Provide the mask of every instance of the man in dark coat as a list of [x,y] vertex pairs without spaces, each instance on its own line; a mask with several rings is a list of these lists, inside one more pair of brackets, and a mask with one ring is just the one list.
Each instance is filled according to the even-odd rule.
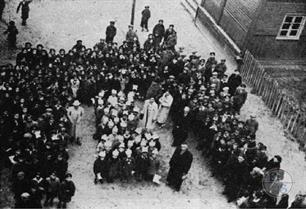
[[0,20],[2,20],[2,17],[5,6],[5,0],[0,0]]
[[165,33],[165,28],[163,24],[163,20],[159,20],[158,24],[155,25],[153,29],[153,33],[155,45],[156,47],[159,46],[162,41],[163,38]]
[[173,141],[172,146],[178,147],[179,146],[186,141],[186,140],[188,136],[188,129],[182,124],[178,124],[175,126],[174,127],[172,132],[173,136]]
[[116,35],[117,30],[115,26],[113,25],[115,25],[115,21],[110,21],[110,25],[106,28],[106,42],[108,43],[113,42],[113,40]]
[[26,24],[26,20],[27,20],[29,16],[29,10],[30,12],[29,4],[33,1],[31,0],[22,0],[19,4],[17,8],[17,14],[19,11],[21,7],[21,11],[22,25],[25,26]]
[[233,96],[236,91],[237,87],[241,85],[242,84],[242,80],[241,75],[240,75],[238,70],[235,70],[233,74],[232,73],[228,80],[229,92]]
[[8,42],[9,49],[10,48],[16,48],[16,42],[18,31],[15,25],[15,22],[10,20],[9,25],[7,29],[4,33],[4,34],[8,34],[7,38]]
[[187,144],[183,144],[178,148],[176,149],[170,161],[170,169],[167,177],[167,181],[168,185],[174,187],[175,191],[179,191],[183,180],[187,178],[187,174],[191,166],[193,158],[193,156],[189,150]]
[[145,28],[147,32],[149,31],[148,28],[148,21],[151,16],[151,13],[149,9],[149,6],[145,6],[145,8],[142,12],[141,24],[140,25],[142,29],[143,32]]
[[58,197],[59,199],[58,208],[66,208],[67,203],[71,201],[72,196],[74,196],[75,192],[75,186],[72,180],[71,181],[72,175],[69,173],[65,175],[65,179],[60,185]]

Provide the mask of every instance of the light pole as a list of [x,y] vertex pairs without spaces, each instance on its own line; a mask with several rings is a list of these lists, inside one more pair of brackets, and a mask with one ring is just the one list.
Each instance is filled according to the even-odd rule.
[[134,25],[135,11],[136,0],[133,0],[132,7],[131,16],[131,20],[130,24],[133,25]]

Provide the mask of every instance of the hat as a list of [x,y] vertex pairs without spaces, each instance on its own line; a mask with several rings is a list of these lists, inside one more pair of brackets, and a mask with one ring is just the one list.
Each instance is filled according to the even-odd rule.
[[149,143],[149,147],[155,147],[156,143],[155,141],[151,140]]
[[145,8],[149,8],[149,6],[145,6]]
[[82,40],[77,40],[77,43],[82,43]]
[[152,138],[152,135],[149,133],[145,133],[145,138],[149,140],[150,139]]
[[223,87],[223,91],[228,91],[229,89],[229,87],[225,86],[227,87]]
[[159,153],[157,149],[155,149],[152,151],[152,155],[153,154],[157,155]]
[[210,52],[210,55],[215,55],[215,52]]
[[117,157],[119,154],[119,152],[116,148],[112,153],[112,155]]
[[217,72],[213,72],[212,75],[218,75],[218,73]]
[[103,90],[100,92],[99,92],[98,96],[101,97],[103,97],[105,93]]
[[132,155],[132,153],[131,149],[127,149],[125,152],[125,153],[128,157]]
[[141,151],[142,153],[147,152],[148,152],[148,147],[142,147]]
[[76,99],[73,103],[73,106],[79,106],[80,104],[81,103],[77,100]]
[[128,111],[129,110],[125,110],[121,113],[124,115],[128,115],[129,114]]
[[141,134],[142,130],[142,129],[143,128],[140,127],[136,128],[135,132],[138,134]]
[[134,26],[133,25],[129,25],[128,28],[133,28]]
[[138,90],[138,85],[133,85],[132,88],[132,90]]
[[30,196],[30,194],[26,192],[25,192],[21,194],[21,198],[29,198]]
[[32,134],[30,133],[26,133],[22,136],[25,138],[32,138]]
[[107,141],[108,137],[106,134],[104,134],[101,136],[101,140]]
[[111,92],[111,94],[117,94],[117,91],[114,89],[112,89]]
[[140,143],[141,141],[141,136],[139,135],[135,137],[135,141],[136,143]]
[[127,147],[132,147],[134,145],[134,141],[132,140],[128,140],[127,145]]
[[111,24],[115,24],[115,21],[113,20],[110,21]]
[[163,20],[161,19],[157,22],[163,22]]
[[72,174],[71,173],[67,173],[65,176],[65,178],[69,178],[68,177],[72,178]]
[[126,128],[127,127],[127,123],[125,121],[121,121],[120,125],[122,128]]
[[175,76],[171,75],[170,74],[169,79],[175,79]]
[[140,108],[136,106],[133,108],[133,111],[138,113],[140,110]]

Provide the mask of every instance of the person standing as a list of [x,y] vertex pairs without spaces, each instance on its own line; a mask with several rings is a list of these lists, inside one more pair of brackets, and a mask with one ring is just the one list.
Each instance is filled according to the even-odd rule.
[[141,25],[142,31],[143,32],[145,28],[147,32],[149,31],[148,28],[148,21],[151,16],[151,13],[149,9],[149,6],[145,6],[145,8],[142,12],[142,17],[140,27]]
[[75,140],[76,138],[76,143],[79,145],[81,145],[80,138],[79,134],[81,126],[80,128],[80,126],[81,120],[84,114],[84,110],[81,106],[80,108],[80,102],[77,100],[76,99],[73,103],[73,106],[69,107],[67,111],[67,114],[69,119],[71,123],[71,135]]
[[170,110],[173,101],[173,97],[167,90],[159,100],[160,107],[159,108],[159,112],[158,114],[157,121],[159,125],[164,125],[166,123]]
[[133,44],[136,38],[138,41],[138,37],[136,31],[133,30],[133,25],[129,25],[128,28],[128,32],[126,34],[126,41],[128,44],[129,45],[132,43]]
[[61,184],[60,183],[58,198],[59,198],[59,202],[57,207],[60,208],[66,208],[67,204],[67,203],[71,201],[72,196],[74,196],[75,192],[75,185],[73,181],[71,180],[72,176],[70,173],[67,173],[65,176],[65,180],[63,180]]
[[5,6],[5,0],[0,0],[0,20],[4,19],[2,18],[4,17],[2,17]]
[[19,11],[21,7],[21,11],[22,25],[25,26],[26,24],[26,22],[29,16],[29,10],[30,12],[29,4],[33,1],[31,0],[22,0],[19,4],[17,8],[17,14]]
[[4,33],[5,34],[7,34],[8,46],[11,49],[15,49],[16,47],[16,42],[18,31],[15,25],[15,22],[10,20],[9,25],[7,29]]
[[148,129],[148,130],[152,130],[154,128],[154,124],[156,120],[158,112],[158,107],[157,103],[156,103],[154,98],[153,97],[145,101],[142,113],[143,117],[143,121],[144,127]]
[[188,149],[188,145],[186,144],[182,144],[181,146],[176,149],[170,161],[170,169],[167,178],[167,184],[172,187],[177,191],[179,191],[181,187],[183,180],[187,178],[187,175],[189,171],[193,160],[193,156],[191,152]]
[[110,21],[110,25],[108,27],[107,25],[106,32],[106,42],[108,43],[112,43],[114,39],[115,35],[116,37],[117,30],[115,26],[115,21]]
[[156,47],[160,46],[160,42],[161,43],[163,38],[165,34],[165,28],[163,24],[163,20],[159,20],[158,24],[155,25],[153,29],[153,34],[155,46]]

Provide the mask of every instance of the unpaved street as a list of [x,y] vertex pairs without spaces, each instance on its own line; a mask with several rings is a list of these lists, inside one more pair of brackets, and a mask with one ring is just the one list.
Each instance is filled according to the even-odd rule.
[[[92,108],[85,108],[86,117],[83,122],[83,145],[79,147],[75,146],[70,148],[71,159],[69,161],[69,169],[72,173],[77,189],[76,194],[68,208],[169,208],[210,208],[214,209],[235,208],[236,206],[228,203],[221,193],[222,187],[219,182],[212,178],[203,158],[194,148],[194,140],[191,136],[188,140],[194,155],[194,160],[189,177],[184,184],[180,193],[174,192],[164,184],[157,186],[146,183],[134,183],[124,184],[118,183],[99,185],[94,185],[92,167],[94,159],[94,151],[96,143],[92,138],[94,130],[94,116]],[[70,49],[77,39],[82,39],[86,47],[92,47],[100,38],[105,36],[105,29],[111,19],[116,20],[116,25],[118,29],[116,40],[120,44],[125,35],[130,18],[131,0],[34,0],[31,5],[30,17],[27,27],[21,28],[20,17],[15,13],[18,0],[10,0],[5,11],[4,18],[15,20],[20,33],[18,37],[19,47],[28,40],[35,45],[40,43],[49,48],[53,48],[57,50],[61,48]],[[141,33],[139,29],[140,17],[140,12],[146,4],[150,5],[152,16],[149,22],[150,29],[160,19],[164,19],[166,27],[173,23],[178,34],[178,46],[184,46],[187,54],[196,49],[203,58],[207,58],[210,51],[215,51],[218,59],[226,58],[229,71],[233,71],[236,67],[233,58],[226,49],[219,45],[216,39],[206,30],[200,33],[193,23],[191,18],[180,5],[180,0],[137,0],[135,24],[142,43],[149,33]],[[270,155],[279,154],[283,159],[282,168],[290,174],[294,182],[290,196],[292,200],[297,192],[306,190],[306,164],[304,158],[305,154],[298,150],[298,145],[294,142],[288,140],[284,135],[281,124],[271,116],[271,112],[267,109],[259,97],[249,94],[248,99],[242,110],[241,117],[245,119],[252,113],[256,113],[259,124],[258,140],[267,145]],[[163,145],[160,156],[163,161],[163,178],[167,173],[169,160],[173,150],[170,146],[171,142],[171,127],[158,130]],[[14,59],[14,52],[9,52],[3,48],[0,53],[1,63]],[[5,43],[4,36],[0,36],[0,42]],[[5,27],[1,25],[1,33]],[[115,1],[118,6],[113,6]]]

